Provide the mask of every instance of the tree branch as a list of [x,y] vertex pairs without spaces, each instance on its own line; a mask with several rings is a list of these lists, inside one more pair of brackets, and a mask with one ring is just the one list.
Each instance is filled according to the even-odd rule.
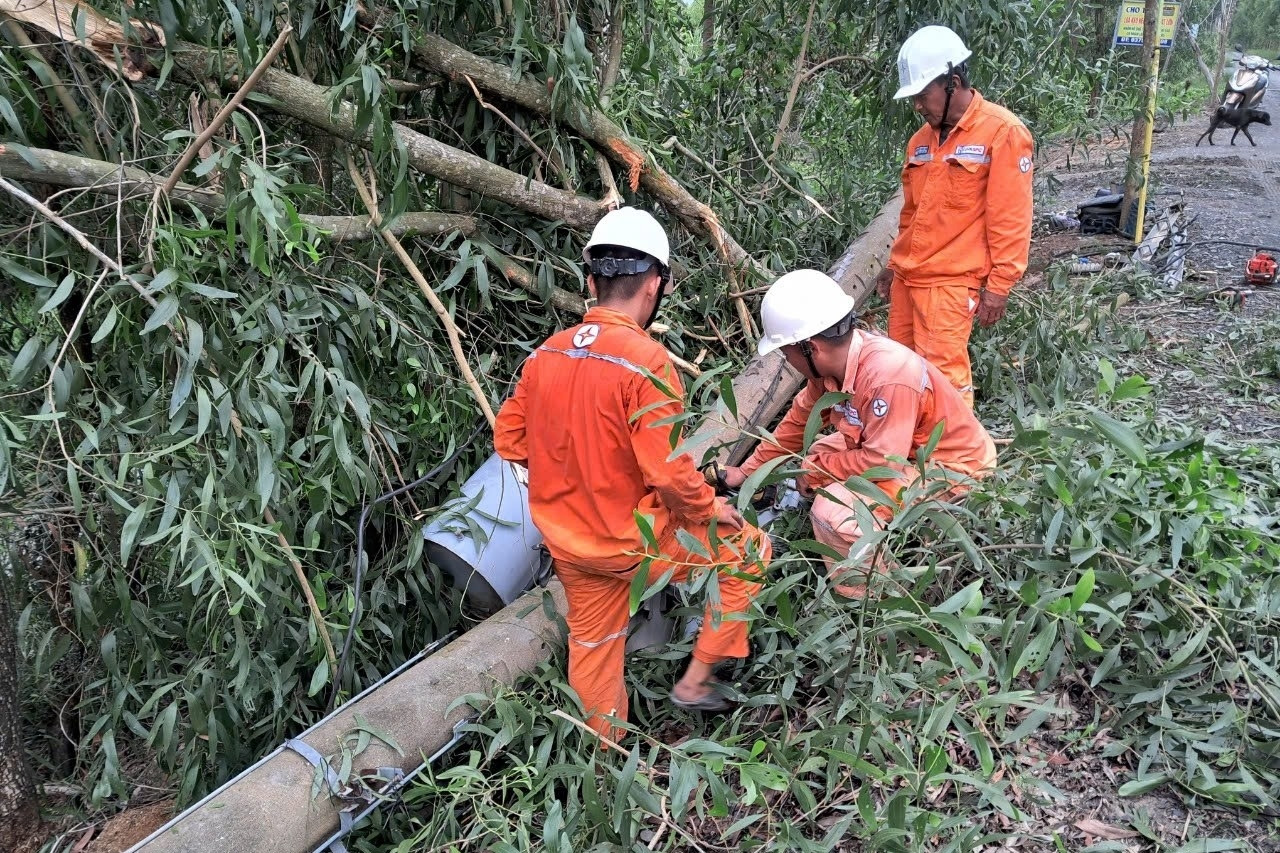
[[[31,181],[59,186],[81,188],[95,193],[141,197],[160,186],[163,178],[140,169],[46,149],[26,148],[21,153],[13,146],[0,145],[0,175],[16,180]],[[470,216],[433,212],[405,212],[385,227],[398,236],[413,234],[440,235],[457,230],[468,237],[476,232],[476,221]],[[299,214],[303,223],[324,233],[327,239],[334,242],[351,242],[368,239],[379,234],[367,215],[331,216]],[[226,198],[217,191],[180,183],[174,186],[169,199],[184,201],[209,214],[220,215],[226,210]]]
[[167,180],[157,191],[157,197],[162,194],[167,195],[178,183],[183,173],[202,147],[209,142],[251,92],[266,71],[285,46],[292,31],[292,27],[286,24],[260,62],[231,98],[224,105],[197,138],[190,143],[179,158]]
[[[84,234],[60,217],[44,204],[0,176],[0,188],[34,209],[70,236],[74,241],[100,261],[113,270],[123,279],[154,309],[159,304],[141,283],[126,273],[119,264],[86,238]],[[166,324],[170,330],[177,334],[171,324]]]
[[783,112],[770,149],[770,160],[774,157],[779,149],[783,137],[789,125],[792,111],[801,84],[806,76],[804,67],[806,54],[817,4],[817,0],[811,0],[799,52],[797,56],[793,78],[784,107]]
[[[281,529],[276,529],[276,538],[295,573],[301,587],[317,631],[323,643],[331,677],[337,677],[337,662],[335,650],[324,620],[323,616],[302,566]],[[270,508],[268,507],[263,510],[264,517],[267,523],[274,526],[277,522]]]
[[854,61],[867,65],[874,63],[874,58],[856,54],[846,54],[830,58],[821,62],[815,64],[805,71],[802,77],[802,82],[806,82],[828,67],[839,62]]
[[[727,266],[750,270],[756,277],[768,281],[773,277],[752,258],[721,225],[714,212],[694,197],[654,161],[609,117],[599,110],[572,110],[561,116],[556,116],[547,86],[531,77],[512,75],[507,67],[473,54],[434,34],[423,34],[413,48],[414,57],[425,66],[454,80],[468,75],[481,88],[550,118],[559,118],[629,171],[633,189],[641,184],[692,232],[709,240]],[[379,19],[365,13],[362,20],[376,25]]]
[[[547,219],[560,219],[579,229],[590,229],[605,212],[594,200],[538,182],[411,129],[396,121],[390,127],[415,169]],[[146,44],[133,45],[118,25],[83,3],[58,4],[43,2],[28,8],[22,4],[36,0],[0,0],[0,11],[41,27],[63,41],[73,41],[96,51],[101,59],[114,67],[116,51],[127,58],[126,75],[133,81],[154,70],[145,49],[165,46],[162,35],[156,26],[134,21]],[[356,106],[328,89],[276,68],[266,68],[257,83],[256,91],[273,99],[272,109],[367,149],[374,145],[374,128],[358,129]],[[198,85],[211,76],[226,80],[242,67],[238,54],[232,50],[218,51],[180,42],[171,45],[175,74]],[[84,41],[71,36],[78,31],[70,16],[74,8],[77,23],[88,35]]]
[[[444,326],[452,351],[463,376],[491,427],[496,424],[496,417],[484,392],[467,361],[461,343],[461,337],[457,327],[446,307],[432,289],[421,270],[404,248],[396,236],[389,229],[383,228],[379,232],[414,280]],[[354,160],[348,154],[348,172],[359,195],[376,226],[381,220],[376,203],[355,164]]]
[[562,182],[562,186],[568,189],[572,187],[572,181],[562,164],[553,162],[542,148],[531,138],[527,132],[496,107],[486,102],[472,80],[464,75],[467,82],[477,101],[482,108],[495,114],[525,141],[549,167],[556,171]]

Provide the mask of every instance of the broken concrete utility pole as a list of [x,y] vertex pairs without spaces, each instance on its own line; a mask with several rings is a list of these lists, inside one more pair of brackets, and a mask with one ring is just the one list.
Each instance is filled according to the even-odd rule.
[[[399,752],[375,736],[364,751],[352,757],[353,768],[394,767],[410,772],[452,739],[455,725],[469,714],[468,706],[455,707],[459,698],[471,694],[488,694],[498,687],[510,687],[549,658],[551,649],[563,642],[556,617],[538,600],[545,594],[552,596],[555,612],[564,613],[567,606],[559,582],[552,582],[545,591],[537,588],[357,701],[350,702],[317,727],[272,755],[181,814],[131,849],[130,853],[307,853],[332,836],[339,826],[339,812],[348,804],[331,793],[330,786],[345,787],[347,780],[332,780],[333,768],[342,764],[345,739],[362,731],[386,733],[400,748]],[[322,767],[316,768],[306,756],[323,758]]]

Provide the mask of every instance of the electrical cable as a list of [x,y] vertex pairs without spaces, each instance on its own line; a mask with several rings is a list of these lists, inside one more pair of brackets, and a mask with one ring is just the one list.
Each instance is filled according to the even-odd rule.
[[[286,746],[280,745],[179,813],[129,849],[126,853],[134,853],[144,848],[152,841],[163,836],[182,821],[216,798],[253,772],[283,752]],[[363,698],[436,652],[455,638],[458,632],[454,631],[432,643],[350,699],[349,702],[355,702]],[[293,740],[302,740],[335,717],[340,709],[334,709],[298,734]],[[448,749],[457,742],[451,740],[443,749]]]
[[366,561],[364,551],[364,533],[369,514],[374,507],[425,483],[456,462],[461,455],[488,426],[488,422],[482,422],[455,450],[450,456],[426,474],[397,488],[382,494],[363,506],[358,525],[353,591],[354,606],[351,618],[332,680],[328,705],[333,706],[340,690],[342,673],[349,655],[355,632],[361,613],[361,602],[363,579]]

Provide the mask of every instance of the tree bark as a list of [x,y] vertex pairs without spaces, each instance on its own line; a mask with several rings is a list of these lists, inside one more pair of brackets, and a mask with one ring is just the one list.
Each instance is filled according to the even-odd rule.
[[22,733],[22,714],[18,668],[19,653],[16,634],[16,616],[19,610],[17,599],[17,582],[10,569],[0,565],[0,850],[9,851],[35,850],[39,847],[41,819],[35,786],[25,756],[25,749]]
[[1148,124],[1155,119],[1148,109],[1151,102],[1149,91],[1157,83],[1152,77],[1152,65],[1158,45],[1158,27],[1162,6],[1161,0],[1145,0],[1143,37],[1142,66],[1146,86],[1142,109],[1135,118],[1131,133],[1131,146],[1127,164],[1124,196],[1121,208],[1122,224],[1126,221],[1130,210],[1137,202],[1143,179],[1141,168]]
[[1237,0],[1223,0],[1218,30],[1218,46],[1213,78],[1211,84],[1208,107],[1210,114],[1214,113],[1221,104],[1221,98],[1222,80],[1230,35],[1236,9],[1238,4]]
[[703,56],[707,56],[715,46],[715,32],[717,5],[717,0],[704,0],[703,14],[701,22],[701,33]]
[[[165,179],[140,169],[46,149],[26,148],[24,156],[10,146],[0,145],[0,175],[13,179],[37,182],[59,186],[83,188],[94,192],[112,195],[118,193],[149,197]],[[476,229],[475,220],[468,216],[429,212],[406,212],[386,227],[398,236],[415,234],[438,235],[457,230],[469,237]],[[379,235],[366,216],[327,216],[300,214],[299,218],[307,225],[324,231],[327,239],[334,242],[349,242],[369,239]],[[170,193],[171,199],[187,202],[209,214],[221,215],[227,206],[224,196],[220,192],[179,183]]]
[[[654,161],[608,116],[597,110],[572,109],[560,117],[571,127],[625,168],[632,190],[641,184],[692,232],[709,240],[725,263],[735,269],[748,269],[764,280],[771,278],[720,224],[714,212],[694,197]],[[512,75],[507,67],[473,54],[434,34],[422,34],[413,48],[413,55],[428,68],[454,80],[470,77],[480,88],[548,117],[556,117],[550,94],[545,85],[531,77]],[[366,16],[366,23],[376,23],[378,18]]]

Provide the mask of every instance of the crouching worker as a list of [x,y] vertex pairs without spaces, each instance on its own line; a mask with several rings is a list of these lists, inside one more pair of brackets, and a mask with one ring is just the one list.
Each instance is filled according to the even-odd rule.
[[[718,571],[719,606],[709,604],[687,670],[670,694],[678,706],[705,711],[723,710],[729,705],[714,688],[713,665],[749,654],[746,614],[770,555],[768,539],[714,493],[687,454],[672,457],[672,417],[683,413],[681,383],[664,348],[646,333],[671,287],[668,238],[659,223],[646,212],[624,207],[603,217],[584,250],[590,294],[598,300],[579,324],[554,335],[529,355],[514,393],[501,408],[495,430],[495,450],[504,459],[528,467],[530,512],[552,555],[568,601],[568,678],[597,732],[610,734],[609,716],[625,721],[629,709],[623,669],[631,583],[645,560],[652,584],[670,570],[673,582],[682,582],[701,571]],[[647,547],[635,515],[649,517],[657,548]]]
[[[848,559],[851,548],[865,534],[855,510],[859,502],[870,508],[878,524],[890,520],[901,489],[915,480],[919,473],[911,463],[941,423],[941,436],[929,459],[953,485],[943,496],[965,491],[965,481],[992,471],[996,462],[995,445],[966,402],[938,368],[904,346],[887,338],[855,329],[854,301],[829,276],[814,270],[799,270],[780,277],[765,294],[761,308],[764,336],[757,347],[762,355],[780,348],[789,364],[808,381],[774,432],[772,442],[764,440],[742,466],[725,470],[726,483],[736,487],[765,462],[783,455],[801,453],[806,426],[813,408],[827,392],[844,392],[848,397],[821,413],[824,425],[836,431],[812,443],[805,457],[798,490],[813,497],[811,517],[815,538]],[[891,468],[897,476],[873,480],[887,495],[882,503],[862,496],[842,485],[848,478]],[[862,597],[866,586],[852,583],[854,571],[863,576],[871,567],[846,566],[834,572],[847,578],[835,591],[849,597]],[[829,573],[835,562],[826,557]]]

